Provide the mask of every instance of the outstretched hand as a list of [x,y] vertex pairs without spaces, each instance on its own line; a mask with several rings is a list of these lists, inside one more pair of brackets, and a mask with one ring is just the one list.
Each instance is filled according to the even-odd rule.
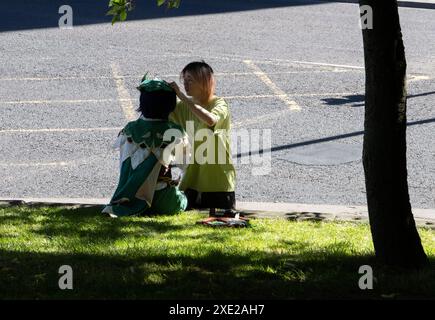
[[199,120],[206,124],[207,126],[211,127],[215,125],[219,119],[217,119],[217,116],[211,113],[203,107],[200,105],[195,104],[195,102],[187,97],[180,89],[176,82],[166,82],[176,93],[176,94],[180,100],[187,104],[190,109],[195,115],[195,116],[199,118]]
[[187,99],[186,95],[182,92],[181,91],[179,87],[176,82],[167,82],[167,83],[175,92],[179,99],[183,100]]

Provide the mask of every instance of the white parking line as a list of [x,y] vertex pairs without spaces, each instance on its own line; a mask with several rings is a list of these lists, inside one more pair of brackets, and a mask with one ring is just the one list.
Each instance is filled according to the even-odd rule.
[[281,95],[273,94],[266,94],[264,95],[246,95],[228,96],[222,96],[223,99],[234,100],[241,99],[239,100],[246,99],[252,99],[271,98],[281,98],[286,96],[286,94],[279,94]]
[[250,118],[246,120],[235,122],[233,123],[232,128],[235,129],[243,127],[250,125],[259,123],[277,118],[282,117],[290,113],[290,109],[285,109],[285,110],[267,114],[255,117]]
[[300,106],[294,101],[290,100],[285,92],[280,89],[263,71],[250,60],[244,60],[243,62],[249,67],[253,70],[255,71],[255,73],[279,98],[289,106],[290,110],[299,111],[301,110]]
[[94,79],[113,79],[113,76],[66,76],[64,77],[26,77],[22,78],[18,77],[8,78],[0,78],[0,81],[42,81],[63,80],[73,80]]
[[298,61],[292,61],[295,63],[299,64],[303,64],[319,66],[332,67],[339,68],[354,69],[363,70],[366,69],[362,66],[345,65],[337,64],[324,63],[316,62]]
[[12,105],[19,104],[64,104],[85,103],[90,103],[111,102],[116,102],[119,100],[113,99],[74,99],[72,100],[27,100],[5,101],[1,101],[0,99],[0,104]]
[[10,129],[0,130],[0,134],[21,133],[48,133],[69,132],[82,132],[103,131],[118,131],[122,129],[122,127],[98,127],[94,128],[54,128],[32,129]]
[[[351,70],[364,70],[364,66],[359,66],[338,64],[334,64],[321,62],[301,61],[285,59],[274,58],[253,58],[255,57],[247,58],[246,56],[236,55],[227,55],[223,54],[220,56],[209,56],[210,59],[230,61],[244,61],[248,60],[254,63],[263,64],[272,64],[286,66],[284,65],[292,66],[309,65],[322,67],[333,70],[333,68],[341,68]],[[193,53],[190,55],[194,55]]]
[[[290,106],[284,110],[253,117],[233,123],[233,128],[239,128],[271,120],[291,114],[291,111],[301,110],[300,106],[289,98],[296,96],[301,97],[334,96],[363,95],[364,93],[347,92],[343,93],[297,93],[287,94],[276,85],[267,75],[309,73],[348,72],[357,72],[364,71],[364,67],[359,66],[323,63],[319,62],[296,61],[281,59],[267,59],[263,60],[240,58],[213,57],[209,58],[242,62],[250,68],[253,72],[218,72],[214,74],[219,77],[234,76],[250,76],[254,75],[259,78],[272,90],[274,94],[254,95],[244,95],[224,96],[223,98],[232,100],[274,98],[278,98]],[[126,87],[124,80],[132,78],[140,79],[143,75],[122,75],[118,64],[115,62],[111,64],[112,75],[104,76],[82,76],[46,77],[0,78],[0,81],[52,81],[98,79],[114,79],[118,94],[118,99],[94,99],[60,100],[38,100],[16,101],[0,101],[0,105],[45,104],[49,105],[56,104],[119,102],[126,119],[130,121],[138,118],[133,106],[133,101]],[[123,127],[95,127],[93,128],[52,128],[30,129],[10,129],[0,130],[0,134],[41,133],[59,133],[66,132],[119,131]],[[0,163],[0,167],[63,167],[76,164],[78,161],[60,161],[56,162]],[[265,72],[256,64],[270,64],[280,66],[288,66],[299,68],[306,66],[305,70]],[[408,75],[408,82],[431,79],[424,75]],[[163,78],[177,78],[178,74],[158,75]],[[172,57],[179,57],[178,53]]]
[[408,83],[418,81],[427,80],[432,79],[428,76],[424,75],[414,75],[410,74],[412,75],[408,75],[407,80]]
[[0,163],[0,167],[43,167],[47,166],[51,167],[64,166],[72,165],[73,161],[69,161],[67,162],[57,162],[35,163]]
[[260,65],[270,65],[282,67],[300,68],[302,67],[306,69],[299,72],[314,73],[344,73],[357,72],[359,73],[364,72],[364,68],[362,68],[355,66],[337,65],[329,64],[304,62],[300,61],[286,61],[264,60],[260,61],[250,60]]
[[[292,71],[273,71],[263,72],[264,74],[269,75],[303,74],[320,73],[343,73],[353,71],[348,68],[356,68],[356,70],[362,70],[358,68],[360,67],[348,66],[345,68],[327,64],[306,63],[310,65],[316,65],[325,67],[327,69],[316,69]],[[55,80],[57,81],[99,79],[113,79],[113,76],[71,76],[69,77],[52,77],[18,78],[0,78],[0,81],[50,81]],[[242,76],[248,76],[257,75],[257,72],[218,72],[214,74],[217,77]],[[429,77],[431,76],[423,75],[408,74],[408,82],[413,81],[429,80],[433,78]],[[125,76],[118,75],[118,79],[140,79],[142,75],[123,75]],[[170,78],[176,78],[180,75],[172,74],[166,74],[158,76],[163,79]],[[258,64],[276,64],[274,61],[257,61],[249,60]],[[288,66],[293,66],[293,64],[284,64]],[[279,63],[276,65],[283,65]]]
[[[365,93],[351,92],[340,92],[336,93],[332,92],[327,92],[325,93],[292,93],[291,96],[302,97],[333,96],[341,96],[358,95],[362,95]],[[232,96],[222,96],[222,98],[230,100],[231,99],[237,100],[238,99],[242,100],[243,99],[250,99],[271,98],[283,98],[288,97],[288,95],[284,93],[285,94],[274,94],[258,95],[254,95]]]
[[[79,99],[75,100],[32,100],[10,101],[0,101],[0,105],[5,104],[5,105],[40,104],[64,104],[87,103],[117,102],[123,102],[132,104],[134,99],[129,98],[127,99],[93,99],[83,100]],[[250,95],[221,96],[226,99],[245,99],[268,98],[279,98],[281,99],[289,96],[285,93],[279,94]],[[309,96],[331,96],[352,95],[358,93],[352,92],[345,92],[337,93],[332,92],[328,93],[292,93],[291,96],[302,96],[300,97]]]
[[126,88],[124,80],[121,76],[119,65],[117,63],[113,62],[111,65],[113,77],[115,81],[117,88],[119,100],[124,114],[127,120],[131,121],[137,118],[137,115],[133,107],[132,100],[128,91]]
[[[11,81],[9,82],[18,81],[62,81],[73,80],[112,79],[115,77],[111,76],[77,76],[55,77],[27,77],[19,78],[21,77],[9,78],[0,78],[0,81]],[[267,72],[267,74],[272,74],[276,75],[283,74],[293,74],[316,73],[341,72],[346,72],[349,70],[341,69],[337,69],[335,70],[310,70],[288,71],[277,71]],[[233,76],[248,76],[255,75],[255,72],[217,72],[213,74],[218,77]],[[127,79],[134,78],[139,79],[144,75],[123,75],[125,76],[117,75],[119,79]],[[180,76],[176,74],[163,74],[158,77],[164,79],[167,78],[177,78]]]

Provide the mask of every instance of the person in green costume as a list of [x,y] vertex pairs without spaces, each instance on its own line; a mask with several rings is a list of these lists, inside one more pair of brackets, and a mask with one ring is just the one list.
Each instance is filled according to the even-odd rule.
[[[236,172],[231,158],[230,139],[231,119],[228,105],[225,99],[215,96],[215,80],[212,68],[203,61],[189,63],[182,71],[180,77],[183,82],[186,94],[183,93],[175,82],[168,83],[175,91],[179,99],[175,110],[170,114],[169,119],[183,127],[189,133],[193,146],[194,160],[189,163],[179,188],[185,192],[189,203],[188,208],[210,208],[210,216],[217,215],[235,215],[236,202],[235,197]],[[214,153],[224,161],[199,162],[198,155],[200,155],[199,148],[203,148],[203,143],[208,143],[213,142]],[[198,142],[189,130],[189,122],[195,133],[208,128],[213,138]],[[216,209],[224,209],[224,212],[217,212]]]
[[[105,206],[102,212],[111,217],[148,214],[171,214],[183,211],[187,208],[187,197],[178,187],[178,181],[172,180],[172,165],[176,160],[175,156],[177,148],[188,148],[188,139],[182,127],[168,120],[168,116],[174,109],[176,105],[176,93],[165,81],[147,79],[145,74],[139,87],[140,93],[140,106],[138,110],[142,115],[135,121],[130,121],[120,132],[114,148],[120,148],[120,175],[118,185],[108,205]],[[170,131],[171,135],[164,135]]]

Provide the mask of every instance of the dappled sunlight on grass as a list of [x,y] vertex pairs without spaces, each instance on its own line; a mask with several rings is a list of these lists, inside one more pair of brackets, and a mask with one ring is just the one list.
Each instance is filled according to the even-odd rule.
[[[377,290],[362,292],[358,287],[358,267],[367,263],[377,268],[373,259],[373,248],[368,224],[344,222],[329,222],[289,221],[282,219],[251,219],[249,228],[214,228],[196,224],[206,214],[198,212],[186,212],[175,215],[136,217],[110,219],[100,214],[100,207],[77,208],[55,207],[15,207],[0,209],[0,286],[7,289],[2,292],[2,297],[43,298],[189,298],[251,298],[380,297],[383,292],[395,291],[404,295],[429,295],[435,283],[433,270],[421,272],[408,277],[402,277],[385,273],[377,278],[380,283]],[[57,287],[58,267],[65,264],[73,266],[76,286],[73,292],[60,292]],[[419,229],[425,248],[433,263],[435,257],[434,230]]]

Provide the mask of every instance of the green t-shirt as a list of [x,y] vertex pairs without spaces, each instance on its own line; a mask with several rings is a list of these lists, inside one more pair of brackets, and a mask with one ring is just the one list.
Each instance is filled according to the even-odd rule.
[[[169,120],[179,124],[189,135],[193,146],[192,151],[193,163],[189,164],[187,168],[180,186],[181,190],[192,189],[201,192],[230,192],[235,190],[236,173],[232,161],[230,134],[231,125],[228,105],[223,98],[216,97],[204,108],[213,114],[217,117],[217,122],[213,127],[209,127],[193,114],[186,103],[178,100],[176,108],[169,116]],[[205,159],[199,157],[204,154],[209,159],[208,163],[204,163]],[[212,153],[208,152],[214,149],[214,158]],[[187,125],[190,120],[193,126]],[[208,129],[211,131],[203,131],[200,129]],[[207,132],[212,135],[207,138]]]

